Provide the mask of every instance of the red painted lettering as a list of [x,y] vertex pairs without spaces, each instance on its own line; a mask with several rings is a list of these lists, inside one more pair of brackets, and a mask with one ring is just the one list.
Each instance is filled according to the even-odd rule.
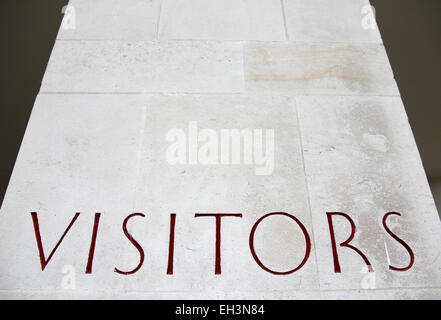
[[126,275],[130,275],[133,274],[138,271],[141,267],[144,261],[144,252],[142,248],[139,244],[129,233],[127,229],[127,224],[130,219],[136,216],[146,217],[145,216],[145,215],[141,213],[134,213],[126,217],[123,223],[123,229],[124,233],[131,243],[135,246],[138,251],[140,255],[140,261],[136,267],[133,270],[129,271],[122,271],[116,268],[115,267],[114,271],[120,274]]
[[168,261],[167,274],[172,275],[173,273],[173,267],[174,247],[174,236],[175,226],[176,214],[172,213],[174,214],[170,214],[170,229],[169,248],[169,252]]
[[330,234],[334,261],[334,269],[335,273],[341,273],[341,269],[338,256],[335,238],[333,223],[332,216],[337,216],[335,215],[341,216],[345,218],[350,222],[351,226],[351,234],[349,238],[345,241],[339,244],[342,247],[346,247],[350,248],[359,254],[367,265],[369,272],[373,272],[374,271],[371,264],[365,255],[357,248],[349,244],[353,240],[356,230],[355,224],[351,218],[346,214],[338,212],[326,212],[327,216]]
[[44,251],[41,238],[39,227],[38,216],[36,212],[31,212],[35,234],[36,236],[37,245],[41,264],[41,268],[43,271],[51,259],[58,247],[80,214],[81,213],[76,213],[75,215],[54,248],[47,259],[45,257]]
[[409,263],[406,267],[400,268],[389,265],[389,269],[391,270],[398,271],[406,271],[410,269],[413,265],[414,263],[414,254],[412,250],[407,243],[394,234],[388,227],[386,223],[387,218],[391,215],[396,215],[401,216],[401,214],[396,212],[389,212],[384,215],[384,216],[382,220],[383,225],[387,233],[394,239],[398,242],[406,249],[409,254],[410,258],[410,262]]
[[86,274],[91,274],[92,272],[92,267],[94,254],[98,229],[99,222],[101,213],[95,213],[94,225],[92,235],[90,248],[89,252],[88,261],[86,269]]
[[[281,212],[272,212],[274,213],[269,213],[261,217],[252,227],[249,240],[249,244],[252,255],[257,264],[263,269],[268,272],[273,274],[280,275],[287,275],[293,273],[302,268],[307,261],[309,257],[311,249],[311,243],[309,235],[306,229],[302,223],[294,216],[287,213]],[[306,250],[305,255],[301,263],[296,267],[290,270],[282,272],[272,270],[268,268],[261,262],[256,253],[254,247],[254,235],[258,225],[266,218],[273,215],[281,215],[289,217],[297,223],[301,229],[304,235],[306,244]]]
[[215,273],[216,275],[221,274],[221,252],[220,254],[221,248],[221,218],[224,217],[228,216],[235,217],[242,217],[242,214],[234,214],[220,213],[204,214],[200,213],[195,213],[195,217],[214,216],[216,220],[216,227],[215,258]]

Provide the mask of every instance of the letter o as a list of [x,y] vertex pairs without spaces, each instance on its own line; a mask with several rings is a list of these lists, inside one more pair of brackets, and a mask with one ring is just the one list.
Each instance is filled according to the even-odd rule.
[[[306,229],[302,223],[294,216],[287,213],[281,212],[273,212],[265,215],[256,221],[251,230],[249,241],[250,250],[253,257],[256,262],[261,268],[270,273],[278,275],[287,275],[293,273],[302,268],[307,261],[309,257],[311,249],[311,243],[309,235]],[[302,231],[304,235],[306,243],[306,250],[305,255],[301,263],[295,268],[291,270],[282,272],[272,270],[266,267],[259,259],[254,249],[254,235],[258,225],[266,218],[272,215],[283,215],[288,217],[294,220],[298,224]]]

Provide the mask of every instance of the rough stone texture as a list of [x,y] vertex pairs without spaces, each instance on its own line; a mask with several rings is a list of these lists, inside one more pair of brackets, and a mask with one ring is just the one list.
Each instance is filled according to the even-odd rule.
[[138,92],[234,92],[241,91],[243,86],[242,43],[200,42],[196,41],[186,42],[132,42],[110,41],[65,41],[59,40],[55,45],[42,83],[41,92],[114,92],[119,93]]
[[285,33],[281,3],[280,1],[268,0],[212,0],[208,2],[203,0],[164,0],[162,6],[162,10],[159,33],[159,38],[170,39],[208,39],[231,40],[285,40]]
[[[354,245],[364,252],[372,264],[377,288],[409,287],[438,287],[441,281],[440,247],[436,244],[441,242],[440,225],[436,210],[404,109],[400,98],[378,97],[298,97],[299,119],[301,128],[306,172],[318,255],[325,261],[332,261],[332,252],[329,248],[329,230],[325,212],[345,212],[353,219],[357,227]],[[365,277],[363,259],[349,248],[338,248],[343,276],[334,273],[332,264],[318,263],[321,289],[360,289],[363,284],[361,279]],[[415,255],[415,264],[409,271],[401,272],[388,270],[389,260],[391,265],[404,268],[409,262],[409,253],[385,232],[381,222],[384,214],[391,211],[400,212],[402,216],[391,216],[388,220],[389,228],[412,247]],[[349,223],[343,218],[335,217],[336,237],[341,242],[347,239],[350,233]]]
[[[155,242],[150,235],[145,242],[155,244],[149,247],[150,255],[161,259],[150,259],[147,263],[149,271],[141,278],[127,279],[129,289],[143,285],[166,290],[186,291],[193,286],[203,293],[221,296],[228,292],[257,291],[263,294],[267,289],[267,283],[271,283],[271,290],[287,290],[294,288],[305,290],[318,288],[315,261],[311,258],[295,277],[277,277],[262,270],[253,260],[248,246],[250,229],[257,219],[269,212],[284,211],[294,214],[302,221],[307,229],[311,230],[310,218],[294,100],[277,96],[199,96],[178,95],[151,97],[148,101],[147,114],[136,196],[135,211],[148,211],[148,223],[167,241],[169,226],[169,213],[176,212],[177,216],[176,224],[175,271],[172,282],[164,277],[167,255],[168,241]],[[197,121],[199,128],[210,128],[217,131],[230,128],[275,128],[275,169],[272,175],[256,175],[254,166],[241,164],[225,165],[171,165],[165,160],[167,146],[163,141],[169,128],[181,128],[187,131],[189,121]],[[301,261],[305,253],[305,241],[299,227],[287,217],[272,217],[264,221],[256,232],[255,244],[257,253],[265,265],[272,269],[284,271],[289,270]],[[193,218],[195,213],[243,213],[243,218],[222,218],[222,276],[214,276],[214,218]],[[267,117],[270,109],[273,116]]]
[[[14,171],[1,212],[0,253],[1,265],[6,266],[0,274],[1,290],[62,290],[63,267],[72,266],[77,272],[77,286],[81,283],[90,290],[97,289],[101,290],[122,288],[121,281],[113,281],[118,275],[112,271],[119,258],[127,240],[121,232],[121,223],[127,212],[131,212],[134,204],[134,188],[136,180],[136,155],[138,151],[145,103],[139,96],[108,95],[92,98],[88,95],[39,95],[34,106]],[[30,211],[37,211],[46,258],[52,250],[76,212],[82,213],[69,232],[45,270],[41,270]],[[101,212],[103,217],[98,240],[103,251],[97,249],[95,259],[102,261],[94,266],[94,277],[84,277],[95,212]],[[109,222],[108,216],[112,216],[118,223]]]
[[[211,1],[209,6],[203,1],[137,0],[89,1],[72,0],[77,19],[76,29],[60,29],[15,166],[0,215],[0,299],[43,299],[58,298],[81,299],[245,299],[437,299],[441,298],[440,222],[379,32],[360,28],[366,1],[305,0]],[[186,130],[193,121],[200,130],[247,129],[274,129],[274,169],[269,175],[257,175],[255,164],[169,164],[167,134],[175,128]],[[250,229],[259,217],[280,210],[296,216],[304,225],[312,241],[309,258],[301,269],[290,275],[273,275],[258,267],[249,250]],[[299,264],[307,245],[298,225],[285,216],[272,216],[263,221],[255,233],[255,251],[265,265],[274,271],[285,271]],[[369,274],[360,256],[349,248],[337,247],[342,273],[335,273],[326,212],[347,212],[357,227],[352,243],[367,256],[375,271]],[[81,213],[42,272],[30,213],[37,211],[45,256],[49,255],[76,212]],[[195,213],[243,213],[243,217],[222,218],[221,275],[215,275],[215,222],[213,217],[194,217]],[[388,266],[405,267],[410,260],[407,250],[385,231],[380,220],[387,211],[397,211],[403,215],[390,217],[386,225],[412,248],[416,260],[410,271],[396,272]],[[122,231],[123,220],[135,211],[146,215],[129,220],[127,230],[145,251],[144,265],[132,276],[115,273],[114,268],[127,271],[136,267],[141,256]],[[167,276],[170,213],[176,213],[174,273]],[[85,274],[96,211],[101,213],[91,274]],[[334,223],[337,245],[347,239],[351,232],[348,220],[335,216]],[[66,285],[66,278],[74,273],[74,289]]]

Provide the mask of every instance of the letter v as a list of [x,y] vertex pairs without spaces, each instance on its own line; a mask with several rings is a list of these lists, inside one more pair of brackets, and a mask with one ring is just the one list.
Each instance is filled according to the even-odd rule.
[[36,238],[39,253],[42,271],[43,271],[49,262],[58,247],[73,224],[80,214],[81,213],[76,213],[74,217],[67,228],[58,242],[46,260],[43,247],[39,228],[38,217],[36,212],[31,212],[34,227]]

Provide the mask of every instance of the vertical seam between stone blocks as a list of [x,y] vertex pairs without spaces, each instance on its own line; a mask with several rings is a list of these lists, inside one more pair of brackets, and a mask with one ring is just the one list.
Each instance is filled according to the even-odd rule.
[[156,30],[156,40],[159,40],[159,36],[160,20],[161,16],[162,6],[164,0],[160,0],[158,14],[158,16]]
[[307,194],[307,202],[311,220],[312,241],[314,245],[314,250],[315,264],[317,275],[317,280],[318,290],[321,291],[320,284],[320,278],[318,262],[317,255],[317,250],[316,241],[314,230],[312,211],[311,205],[309,188],[308,183],[306,171],[304,152],[302,135],[298,110],[298,102],[297,97],[294,97],[295,105],[295,111],[299,136],[301,152],[302,162],[306,192]]
[[287,24],[285,11],[284,0],[279,0],[281,1],[281,5],[283,20],[284,25],[285,33],[286,40],[289,40],[289,36],[288,31]]
[[137,197],[137,190],[140,172],[141,172],[141,160],[143,152],[143,148],[145,132],[145,128],[147,116],[147,105],[146,103],[143,107],[141,123],[142,124],[139,133],[140,138],[139,138],[137,154],[136,169],[135,167],[136,172],[134,186],[133,210],[131,211],[136,212],[136,207],[135,209]]
[[[137,156],[135,171],[134,192],[132,207],[132,212],[137,212],[136,207],[138,195],[137,189],[140,175],[141,171],[141,160],[143,152],[143,148],[145,132],[145,128],[147,116],[147,102],[143,107],[142,111],[141,126],[139,133],[140,138],[139,139],[137,152],[136,156]],[[126,294],[127,290],[127,282],[123,282],[119,290],[123,290]],[[127,262],[129,258],[127,256],[122,259],[121,264],[123,267],[127,266]]]
[[242,87],[239,93],[240,94],[242,94],[247,93],[246,76],[245,56],[245,48],[247,44],[247,42],[241,41],[242,60]]

